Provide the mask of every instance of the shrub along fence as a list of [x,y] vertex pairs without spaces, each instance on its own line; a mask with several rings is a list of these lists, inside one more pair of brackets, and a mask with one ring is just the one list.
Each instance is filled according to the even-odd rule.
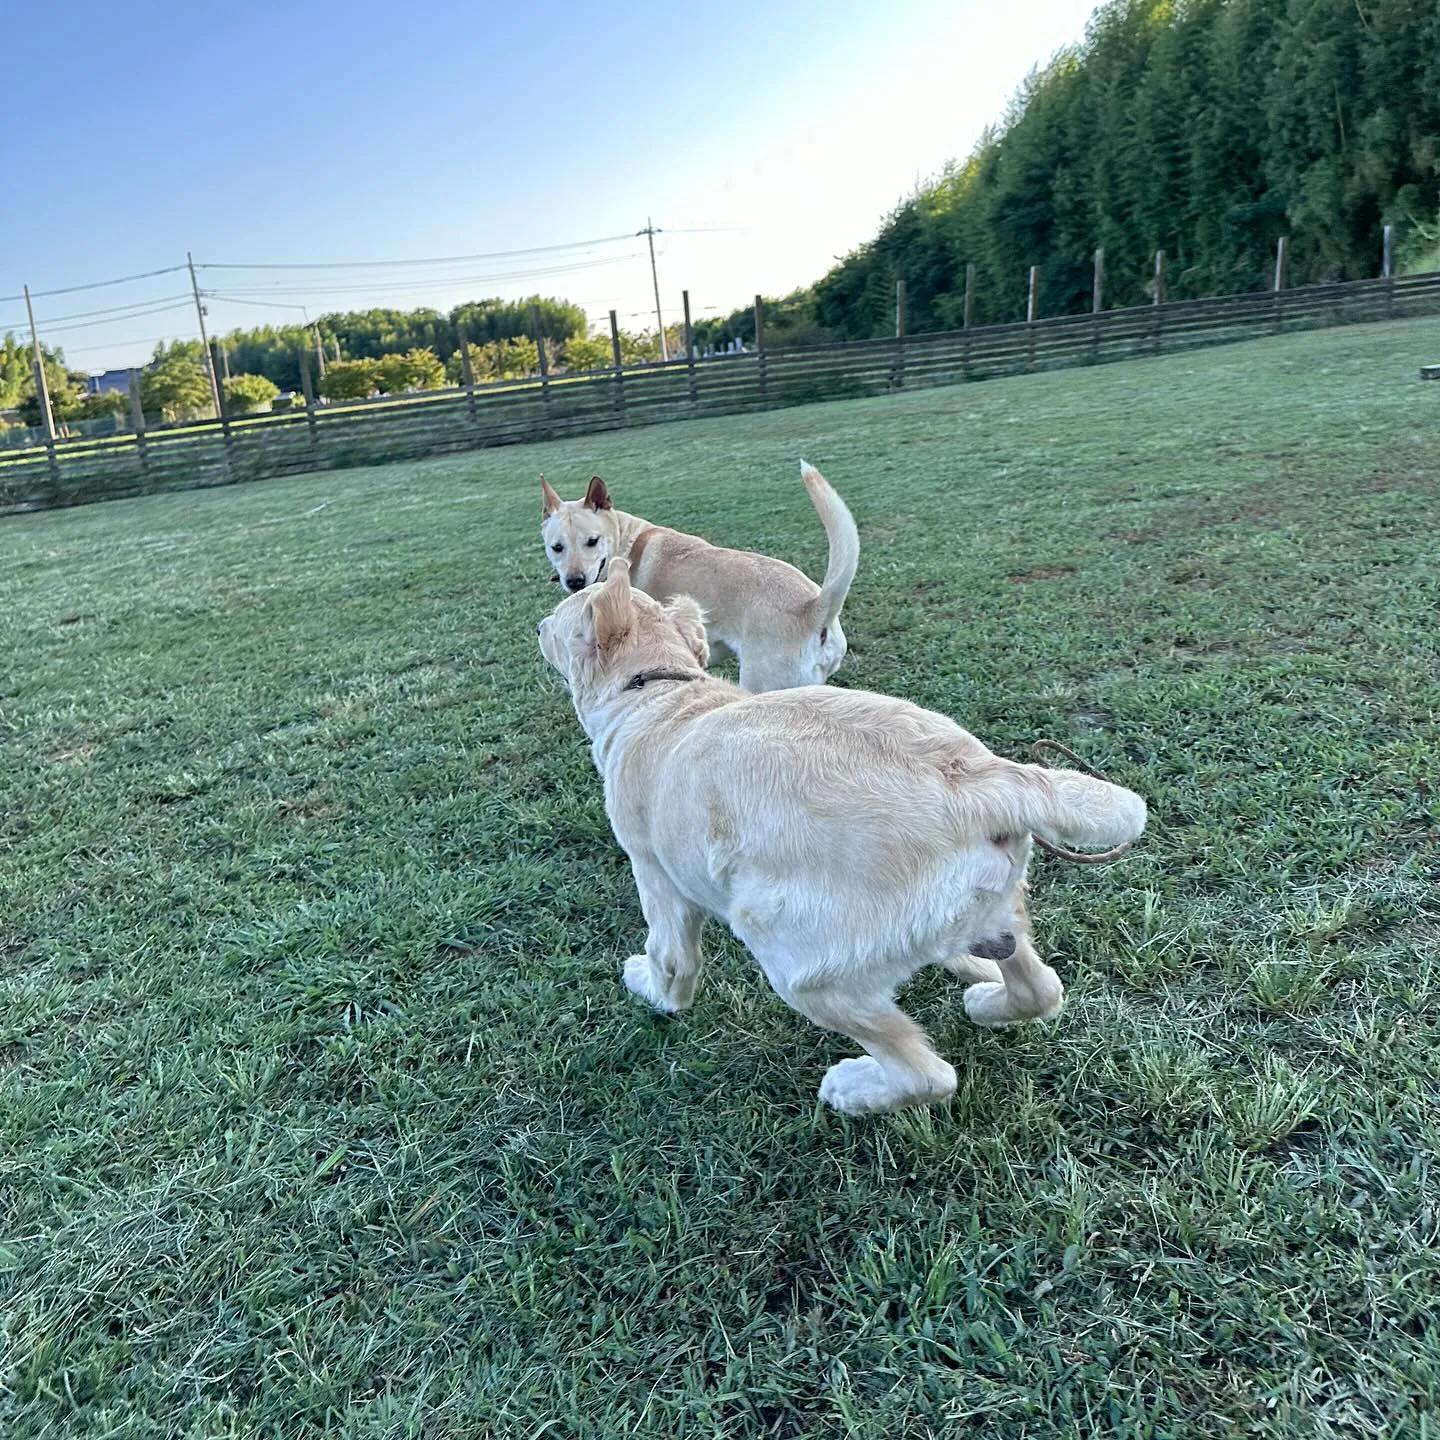
[[576,374],[546,375],[528,379],[323,406],[312,399],[299,411],[145,431],[110,438],[62,440],[0,454],[0,512],[70,505],[166,490],[234,483],[320,469],[358,466],[701,416],[723,415],[1119,360],[1309,328],[1440,314],[1440,273],[1281,289],[934,333],[904,335],[901,292],[895,337],[785,349],[766,347],[757,296],[757,345],[753,351],[697,358],[692,344],[679,360]]

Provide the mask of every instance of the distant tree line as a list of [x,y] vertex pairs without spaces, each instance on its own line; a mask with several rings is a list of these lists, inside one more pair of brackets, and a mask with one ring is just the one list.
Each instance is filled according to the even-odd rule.
[[[593,370],[614,363],[610,336],[588,337],[585,310],[563,299],[536,297],[521,301],[489,300],[465,302],[445,314],[425,307],[411,311],[383,309],[322,315],[312,326],[268,326],[234,330],[217,338],[225,408],[230,416],[286,407],[301,388],[300,357],[306,355],[314,388],[325,399],[342,400],[433,389],[464,382],[460,338],[464,335],[475,383],[526,377],[538,372],[539,358],[532,308],[537,309],[550,367],[557,372]],[[213,415],[213,402],[203,348],[196,339],[160,343],[141,374],[141,402],[146,415],[167,422]],[[86,374],[66,368],[62,350],[45,348],[45,369],[54,418],[62,430],[71,422],[124,415],[129,403],[121,393],[86,394]],[[18,408],[21,423],[38,427],[42,422],[30,347],[9,333],[0,340],[0,408]],[[629,365],[659,358],[659,340],[654,334],[620,332],[621,359]],[[326,359],[324,376],[318,374],[321,353]]]
[[[126,406],[125,395],[112,394],[88,395],[86,374],[67,368],[61,349],[41,346],[46,383],[51,402],[52,414],[57,423],[97,419],[120,413]],[[17,410],[21,425],[40,426],[43,422],[34,380],[34,361],[32,346],[7,332],[0,340],[0,410]]]
[[445,313],[425,307],[413,310],[377,309],[321,315],[312,325],[264,326],[231,332],[220,337],[232,371],[262,375],[284,391],[300,390],[299,355],[303,350],[314,362],[317,335],[327,357],[343,361],[378,360],[420,349],[431,351],[443,368],[459,350],[461,329],[469,342],[479,345],[524,338],[533,342],[532,305],[539,309],[540,331],[549,346],[559,348],[573,336],[585,336],[587,325],[584,309],[565,300],[537,296],[519,301],[492,299],[465,302]]

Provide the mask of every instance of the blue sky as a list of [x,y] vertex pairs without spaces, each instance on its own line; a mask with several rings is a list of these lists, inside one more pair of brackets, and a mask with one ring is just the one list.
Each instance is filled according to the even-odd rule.
[[[0,296],[78,285],[195,260],[288,263],[469,255],[630,234],[654,216],[667,321],[688,286],[696,313],[714,313],[809,282],[866,237],[915,182],[968,151],[1032,66],[1081,36],[1091,0],[1027,0],[1026,5],[930,0],[732,0],[723,6],[614,0],[611,4],[322,3],[185,6],[139,3],[118,7],[13,6],[5,22],[8,113],[38,118],[10,151],[0,258]],[[598,321],[612,305],[637,329],[654,309],[642,240],[542,256],[375,270],[201,271],[201,286],[234,298],[207,301],[215,329],[379,304],[448,306],[463,298],[545,292],[580,301]],[[37,299],[37,318],[78,369],[138,362],[161,336],[195,334],[193,308],[115,320],[88,312],[183,295],[189,277],[168,275],[122,287]],[[2,300],[0,331],[24,324],[24,306]]]

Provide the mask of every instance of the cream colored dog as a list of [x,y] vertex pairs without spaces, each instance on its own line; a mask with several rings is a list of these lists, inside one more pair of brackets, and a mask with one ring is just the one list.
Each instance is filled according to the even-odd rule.
[[631,587],[629,565],[616,559],[605,583],[567,598],[538,626],[541,653],[565,679],[604,782],[607,813],[631,864],[649,931],[644,952],[624,962],[624,984],[658,1010],[670,1014],[691,1005],[701,967],[700,932],[706,915],[722,918],[750,950],[779,996],[814,1023],[854,1038],[869,1056],[843,1060],[826,1072],[819,1094],[836,1109],[859,1114],[943,1100],[955,1091],[956,1073],[894,1001],[897,988],[925,965],[940,964],[973,981],[963,999],[971,1020],[992,1026],[1054,1015],[1063,1003],[1062,983],[1032,947],[1022,897],[1032,833],[1064,846],[1111,846],[1139,835],[1147,822],[1145,802],[1128,790],[1073,772],[1013,763],[996,756],[950,719],[895,698],[816,686],[753,696],[706,672],[707,646],[701,611],[688,596],[664,606]]
[[840,664],[847,647],[839,616],[858,564],[859,536],[848,508],[819,472],[802,462],[802,477],[829,539],[829,557],[823,585],[818,586],[793,566],[765,555],[713,546],[701,538],[659,526],[614,509],[603,480],[593,477],[584,500],[565,502],[542,477],[544,543],[558,580],[574,592],[596,583],[616,559],[629,559],[634,586],[663,602],[686,593],[702,606],[716,659],[728,650],[739,658],[741,687],[753,692],[824,683]]

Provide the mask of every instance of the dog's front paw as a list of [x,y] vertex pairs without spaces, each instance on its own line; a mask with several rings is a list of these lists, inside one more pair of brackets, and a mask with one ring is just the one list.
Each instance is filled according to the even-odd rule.
[[656,1010],[669,1016],[677,1013],[679,1007],[662,991],[655,984],[652,964],[647,954],[632,955],[624,962],[623,979],[626,988],[644,1000]]

